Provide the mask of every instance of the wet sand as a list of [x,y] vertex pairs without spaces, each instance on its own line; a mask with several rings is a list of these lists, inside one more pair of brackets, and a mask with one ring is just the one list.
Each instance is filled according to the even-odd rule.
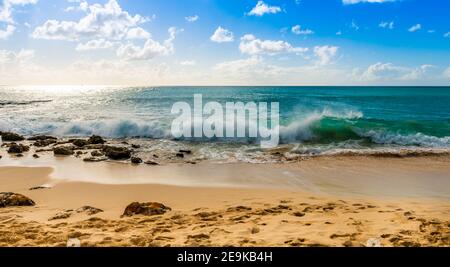
[[[0,160],[0,192],[13,192],[22,194],[36,201],[36,206],[0,208],[0,246],[65,246],[70,238],[78,238],[83,246],[377,246],[450,246],[450,159],[446,157],[423,157],[402,159],[363,157],[331,157],[315,158],[295,163],[277,164],[170,164],[162,166],[136,166],[118,163],[85,163],[73,158],[42,158],[32,162],[31,158],[13,159],[5,157]],[[134,201],[143,202],[160,202],[172,210],[162,215],[121,217],[126,206]],[[78,209],[87,205],[104,211],[91,215]],[[29,191],[29,188],[47,184],[52,188]]]

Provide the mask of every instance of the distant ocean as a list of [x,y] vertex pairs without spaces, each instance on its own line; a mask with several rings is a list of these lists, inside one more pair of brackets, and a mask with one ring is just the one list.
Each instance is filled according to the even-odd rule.
[[[0,130],[16,132],[25,135],[49,134],[64,137],[98,135],[111,138],[127,138],[171,140],[170,131],[171,123],[175,116],[170,114],[172,105],[179,101],[193,102],[193,94],[203,94],[203,101],[232,102],[280,102],[281,145],[292,145],[297,153],[318,154],[334,150],[421,148],[450,148],[450,87],[254,87],[147,87],[143,88],[131,87],[43,87],[0,87]],[[224,148],[235,147],[241,149],[252,149],[253,140],[223,143],[216,140],[197,141],[196,146],[214,147],[219,152],[221,144]]]

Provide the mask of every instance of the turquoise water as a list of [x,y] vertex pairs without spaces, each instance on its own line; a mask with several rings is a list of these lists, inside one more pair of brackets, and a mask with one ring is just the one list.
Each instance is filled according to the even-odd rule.
[[[193,102],[193,94],[203,94],[203,101],[230,102],[280,102],[281,140],[283,144],[299,144],[311,147],[315,146],[361,148],[379,146],[392,147],[403,146],[438,148],[450,148],[450,87],[170,87],[148,88],[106,87],[4,87],[0,88],[0,130],[8,130],[27,135],[50,134],[61,136],[85,136],[97,134],[113,138],[139,137],[144,138],[171,139],[170,126],[175,116],[170,113],[172,105],[179,101]],[[207,144],[214,140],[202,140]]]

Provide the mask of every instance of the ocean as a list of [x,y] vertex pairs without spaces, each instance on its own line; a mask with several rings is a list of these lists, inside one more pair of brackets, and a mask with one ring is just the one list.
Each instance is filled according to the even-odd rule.
[[[278,87],[274,86],[260,87],[140,87],[64,86],[12,87],[4,86],[0,89],[0,131],[11,131],[26,135],[48,134],[63,137],[83,137],[95,134],[114,139],[130,138],[141,140],[159,140],[165,144],[177,141],[170,134],[171,123],[176,116],[171,114],[172,105],[181,100],[192,104],[194,94],[203,94],[203,102],[214,101],[224,104],[228,102],[280,102],[280,146],[287,146],[292,153],[314,155],[339,151],[362,151],[386,149],[450,149],[450,87]],[[259,151],[255,140],[231,140],[206,139],[202,140],[184,140],[182,144],[195,146],[208,157],[225,157],[224,154],[234,153],[234,157]]]

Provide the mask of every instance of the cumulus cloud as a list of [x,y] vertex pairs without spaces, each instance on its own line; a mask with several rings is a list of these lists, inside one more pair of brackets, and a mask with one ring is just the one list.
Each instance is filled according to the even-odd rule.
[[126,39],[147,39],[151,38],[151,34],[142,28],[140,27],[135,27],[137,28],[132,28],[128,30],[127,34]]
[[247,34],[242,37],[239,48],[241,53],[251,55],[260,55],[265,54],[270,55],[274,55],[282,53],[293,53],[300,54],[308,51],[308,48],[298,47],[293,47],[290,43],[280,40],[276,41],[272,40],[265,40],[257,39],[253,34]]
[[120,46],[117,51],[117,56],[123,59],[128,60],[146,60],[151,59],[159,55],[169,55],[174,53],[174,49],[173,42],[176,36],[177,30],[174,26],[168,29],[169,34],[169,38],[162,43],[149,39],[145,43],[143,47],[137,46],[131,43],[125,44]]
[[391,63],[383,63],[379,62],[370,66],[364,71],[362,73],[356,70],[354,75],[358,80],[365,81],[403,81],[409,81],[418,80],[424,77],[424,75],[431,69],[435,67],[433,65],[425,64],[420,66],[416,68],[411,68],[399,66],[395,65]]
[[265,14],[275,14],[279,12],[281,12],[281,8],[277,6],[270,6],[265,3],[262,1],[258,1],[256,5],[248,14],[250,16],[262,16]]
[[415,32],[421,30],[419,29],[423,29],[422,28],[421,24],[417,24],[412,26],[407,30],[410,32]]
[[87,51],[91,50],[108,49],[113,47],[114,45],[115,44],[111,42],[104,39],[101,39],[97,40],[91,40],[85,43],[78,44],[76,48],[77,51]]
[[16,24],[13,17],[13,7],[17,5],[19,6],[23,6],[31,4],[35,4],[39,1],[37,0],[3,0],[2,4],[0,6],[0,22],[6,24],[5,29],[0,29],[0,39],[7,39],[14,34],[16,28],[14,25]]
[[188,22],[194,22],[198,20],[199,18],[199,16],[197,15],[192,15],[194,16],[189,16],[185,17],[185,20]]
[[383,3],[390,2],[394,2],[397,0],[342,0],[343,4],[346,5],[356,4],[363,3]]
[[73,41],[85,38],[98,38],[113,39],[117,40],[125,38],[130,30],[134,29],[138,25],[148,21],[148,19],[138,14],[133,16],[122,9],[116,0],[109,0],[105,5],[97,4],[90,5],[85,10],[87,14],[78,21],[67,21],[49,20],[34,30],[32,37],[38,39],[61,40],[66,40]]
[[215,31],[213,35],[210,38],[211,41],[219,43],[228,42],[233,42],[234,40],[234,34],[230,30],[223,28],[220,25]]
[[316,65],[321,66],[323,66],[331,64],[336,56],[339,48],[336,46],[331,46],[325,45],[327,46],[318,46],[314,47],[314,53],[317,58]]
[[313,31],[309,29],[302,29],[300,25],[297,25],[293,26],[291,30],[294,34],[299,35],[307,35],[314,34],[314,31]]
[[381,28],[390,29],[394,29],[394,23],[393,21],[389,22],[386,22],[382,21],[381,23],[380,21],[379,27]]
[[446,37],[450,37],[450,31],[446,33],[445,32],[444,37],[448,38]]

